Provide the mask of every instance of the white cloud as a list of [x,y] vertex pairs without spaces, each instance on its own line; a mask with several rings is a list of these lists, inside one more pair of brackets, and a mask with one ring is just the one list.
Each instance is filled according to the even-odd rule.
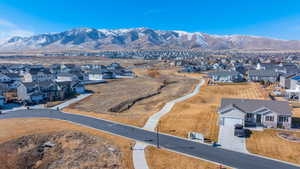
[[22,27],[14,23],[7,20],[3,19],[0,18],[0,43],[12,37],[17,36],[27,37],[28,36],[32,36],[34,33],[31,31],[21,28]]

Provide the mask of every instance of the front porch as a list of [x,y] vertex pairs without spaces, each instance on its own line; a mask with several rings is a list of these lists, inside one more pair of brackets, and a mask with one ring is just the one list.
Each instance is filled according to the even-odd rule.
[[263,124],[262,116],[261,114],[257,114],[247,113],[245,119],[244,126],[247,127],[253,128],[254,127],[264,127]]

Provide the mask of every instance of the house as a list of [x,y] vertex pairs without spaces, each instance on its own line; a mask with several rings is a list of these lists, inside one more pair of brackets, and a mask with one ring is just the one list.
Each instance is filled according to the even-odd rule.
[[44,95],[43,93],[38,91],[33,91],[35,92],[29,93],[29,100],[27,100],[27,103],[36,104],[43,103],[44,101]]
[[83,84],[79,82],[75,82],[77,83],[73,83],[72,86],[72,91],[76,94],[81,94],[85,93],[85,88]]
[[7,76],[7,75],[0,73],[0,83],[12,82],[11,81],[13,80]]
[[273,70],[266,70],[260,69],[262,70],[249,70],[248,73],[248,79],[249,81],[258,82],[263,81],[267,82],[268,81],[272,83],[276,82],[278,78],[278,73],[277,73]]
[[279,80],[279,84],[282,88],[289,89],[291,88],[291,79],[297,75],[297,73],[291,73],[289,74],[284,74],[280,75]]
[[57,86],[58,85],[59,89],[58,96],[59,94],[58,98],[59,96],[59,100],[62,100],[67,98],[73,95],[72,84],[72,82],[66,81],[62,82],[56,82]]
[[5,104],[5,97],[4,96],[0,96],[0,108],[2,108]]
[[70,73],[60,73],[56,75],[56,81],[60,82],[67,81],[77,81],[78,79],[79,78],[75,75]]
[[217,71],[215,72],[211,72],[208,74],[211,79],[215,82],[228,82],[226,83],[235,82],[240,82],[244,81],[242,74],[238,73],[240,72],[232,71]]
[[44,101],[51,101],[62,100],[71,95],[70,86],[70,82],[59,82],[47,81],[43,81],[41,82],[20,82],[17,86],[17,97],[20,102],[31,103],[40,103]]
[[9,78],[10,78],[11,81],[21,81],[22,80],[22,76],[17,73],[5,73],[5,75]]
[[52,72],[51,74],[50,70],[43,68],[33,68],[29,69],[29,70],[25,72],[23,76],[24,76],[23,82],[33,82],[48,81],[52,79],[53,77]]
[[93,71],[88,73],[88,80],[92,80],[92,81],[96,80],[97,82],[97,80],[110,79],[114,79],[115,77],[114,73],[110,71],[106,70],[95,70]]
[[[300,94],[300,81],[295,81],[295,84],[293,84],[293,87],[289,89],[287,89],[285,90],[286,94],[286,96],[290,99],[294,99],[298,97],[299,102],[300,100],[300,96],[299,98]],[[294,82],[294,80],[291,81]]]
[[289,89],[293,89],[292,90],[296,89],[297,83],[300,82],[300,75],[296,75],[294,76],[289,79],[289,83],[290,83]]
[[17,89],[17,93],[18,99],[20,102],[29,103],[40,103],[44,100],[44,96],[39,90],[37,85],[33,82],[23,82],[25,83],[20,82],[18,85]]
[[240,124],[246,126],[250,126],[254,127],[259,126],[270,128],[283,128],[287,129],[291,128],[291,119],[292,115],[291,108],[288,102],[267,100],[242,99],[236,99],[222,98],[221,105],[218,111],[219,115],[219,121],[220,125],[233,126],[236,124]]

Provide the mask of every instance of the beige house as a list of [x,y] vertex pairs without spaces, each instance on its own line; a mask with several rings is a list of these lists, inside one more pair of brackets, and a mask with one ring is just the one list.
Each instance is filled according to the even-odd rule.
[[233,126],[236,124],[241,124],[247,127],[256,127],[258,126],[270,128],[283,128],[287,129],[291,128],[291,119],[292,115],[291,108],[287,102],[279,101],[265,100],[243,99],[237,99],[223,98],[221,102],[221,106],[218,112],[220,116],[219,119],[220,125],[228,125]]

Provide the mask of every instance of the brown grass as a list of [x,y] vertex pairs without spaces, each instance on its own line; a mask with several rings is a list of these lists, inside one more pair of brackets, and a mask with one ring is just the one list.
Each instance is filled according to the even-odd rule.
[[292,113],[293,111],[293,117],[300,118],[300,108],[293,108]]
[[[72,113],[83,114],[119,122],[136,126],[143,127],[145,123],[150,116],[158,111],[169,101],[175,99],[191,92],[194,88],[194,86],[199,82],[196,80],[181,76],[174,75],[174,70],[154,70],[159,72],[160,76],[153,78],[149,78],[147,69],[139,69],[134,71],[140,76],[140,79],[136,79],[122,80],[111,83],[105,84],[105,87],[100,85],[95,86],[91,86],[88,88],[96,93],[84,100],[69,107],[64,109],[64,111]],[[174,82],[169,84],[162,89],[160,94],[151,97],[137,102],[129,109],[120,113],[107,112],[103,109],[104,101],[107,108],[116,103],[115,99],[120,100],[125,100],[135,95],[139,95],[142,91],[135,91],[137,85],[148,88],[143,84],[149,84],[154,90],[156,84],[161,84],[165,81]],[[131,88],[131,91],[127,90],[122,99],[119,92],[123,93],[126,89],[119,86],[120,85],[124,85],[124,83],[133,80],[131,83],[126,85]],[[109,104],[107,100],[111,100]]]
[[151,69],[147,71],[148,76],[154,78],[158,78],[160,76],[160,72],[158,70],[154,69]]
[[41,119],[12,119],[0,120],[0,126],[1,130],[0,135],[0,143],[13,139],[28,135],[35,134],[53,132],[69,130],[85,132],[90,134],[99,136],[107,139],[111,141],[111,142],[119,147],[122,153],[122,166],[127,169],[133,169],[132,154],[131,147],[134,143],[134,142],[124,138],[104,133],[97,130],[84,127],[76,125],[63,121],[47,119]]
[[218,124],[218,117],[217,110],[220,104],[221,98],[227,97],[230,98],[238,98],[261,99],[268,99],[268,97],[260,90],[259,85],[252,83],[248,83],[246,84],[224,85],[211,86],[205,85],[201,89],[200,93],[193,97],[181,103],[177,103],[171,111],[161,119],[160,130],[163,132],[182,137],[187,137],[187,133],[191,131],[199,132],[205,135],[205,137],[214,141],[217,141],[219,128]]
[[145,151],[146,155],[147,162],[149,166],[150,169],[215,169],[219,168],[216,164],[210,163],[203,160],[196,159],[196,158],[189,157],[172,152],[166,150],[158,149],[154,147],[150,146],[148,146]]
[[[270,129],[266,129],[263,131],[254,131],[251,136],[251,137],[246,140],[246,142],[247,148],[249,152],[269,157],[294,163],[300,164],[300,143],[292,142],[289,141],[284,139],[277,136],[277,132],[283,132],[281,131]],[[296,135],[298,137],[300,137],[300,133],[298,132],[289,132],[287,133],[292,133]]]

